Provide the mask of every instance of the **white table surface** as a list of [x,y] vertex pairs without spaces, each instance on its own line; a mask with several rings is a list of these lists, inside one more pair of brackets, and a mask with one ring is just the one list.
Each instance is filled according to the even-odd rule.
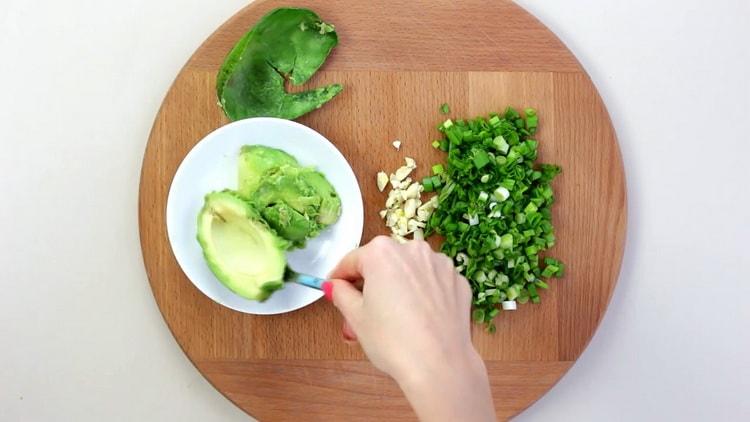
[[[0,420],[5,421],[240,421],[248,418],[213,389],[189,363],[166,328],[152,297],[141,260],[137,226],[137,192],[142,155],[153,118],[174,76],[195,48],[246,1],[176,0],[0,0],[0,361]],[[750,1],[659,1],[575,0],[548,2],[525,0],[520,1],[564,40],[590,72],[612,115],[625,161],[629,196],[628,240],[621,277],[605,319],[587,350],[565,378],[517,421],[750,420],[750,267],[750,197],[750,46]]]

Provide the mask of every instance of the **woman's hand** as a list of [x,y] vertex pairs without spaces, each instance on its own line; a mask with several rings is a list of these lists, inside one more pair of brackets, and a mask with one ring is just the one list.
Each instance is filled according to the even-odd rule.
[[[368,357],[375,366],[393,377],[404,391],[420,419],[428,421],[486,421],[495,419],[486,370],[483,362],[471,343],[470,326],[471,289],[466,279],[457,273],[450,258],[432,251],[425,241],[411,241],[402,245],[386,237],[377,237],[367,245],[348,254],[330,275],[331,280],[323,288],[346,319],[345,331],[352,330]],[[362,292],[351,283],[364,281]]]

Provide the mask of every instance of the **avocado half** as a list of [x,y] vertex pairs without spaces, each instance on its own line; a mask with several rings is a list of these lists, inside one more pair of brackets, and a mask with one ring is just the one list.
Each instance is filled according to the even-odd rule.
[[235,293],[247,299],[262,301],[266,299],[275,291],[283,287],[283,278],[287,262],[284,252],[289,243],[279,237],[264,221],[251,205],[233,191],[223,191],[206,194],[204,206],[198,216],[198,231],[197,238],[202,248],[205,259],[210,269],[223,284]]

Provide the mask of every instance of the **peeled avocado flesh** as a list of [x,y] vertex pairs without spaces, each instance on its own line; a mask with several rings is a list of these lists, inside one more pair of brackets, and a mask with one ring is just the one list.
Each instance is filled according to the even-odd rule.
[[229,191],[209,193],[205,198],[205,203],[198,217],[198,240],[202,247],[205,259],[213,273],[224,285],[237,294],[248,299],[263,301],[273,292],[283,287],[283,280],[286,263],[285,251],[288,243],[276,235],[261,218],[251,205],[234,192]]
[[280,150],[263,146],[256,145],[245,147],[241,150],[239,177],[240,194],[252,204],[259,211],[266,222],[282,237],[291,242],[290,246],[302,247],[307,239],[316,236],[326,227],[338,220],[341,212],[341,201],[333,187],[323,174],[313,169],[301,167],[292,156]]
[[285,165],[298,166],[297,160],[289,154],[281,150],[273,148],[257,145],[246,145],[241,148],[239,159],[239,169],[238,173],[239,193],[243,196],[247,198],[258,189],[266,173],[275,168]]
[[340,216],[341,210],[341,202],[339,197],[332,185],[328,181],[323,174],[317,171],[308,171],[305,175],[305,180],[310,187],[314,190],[321,199],[317,220],[319,224],[327,226],[336,222]]

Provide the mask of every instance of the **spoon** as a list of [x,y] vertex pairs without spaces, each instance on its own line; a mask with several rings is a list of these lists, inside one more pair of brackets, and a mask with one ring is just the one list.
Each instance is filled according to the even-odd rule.
[[291,282],[299,284],[319,290],[322,290],[322,283],[326,280],[324,279],[313,276],[296,272],[287,266],[285,270],[284,278],[284,282]]

